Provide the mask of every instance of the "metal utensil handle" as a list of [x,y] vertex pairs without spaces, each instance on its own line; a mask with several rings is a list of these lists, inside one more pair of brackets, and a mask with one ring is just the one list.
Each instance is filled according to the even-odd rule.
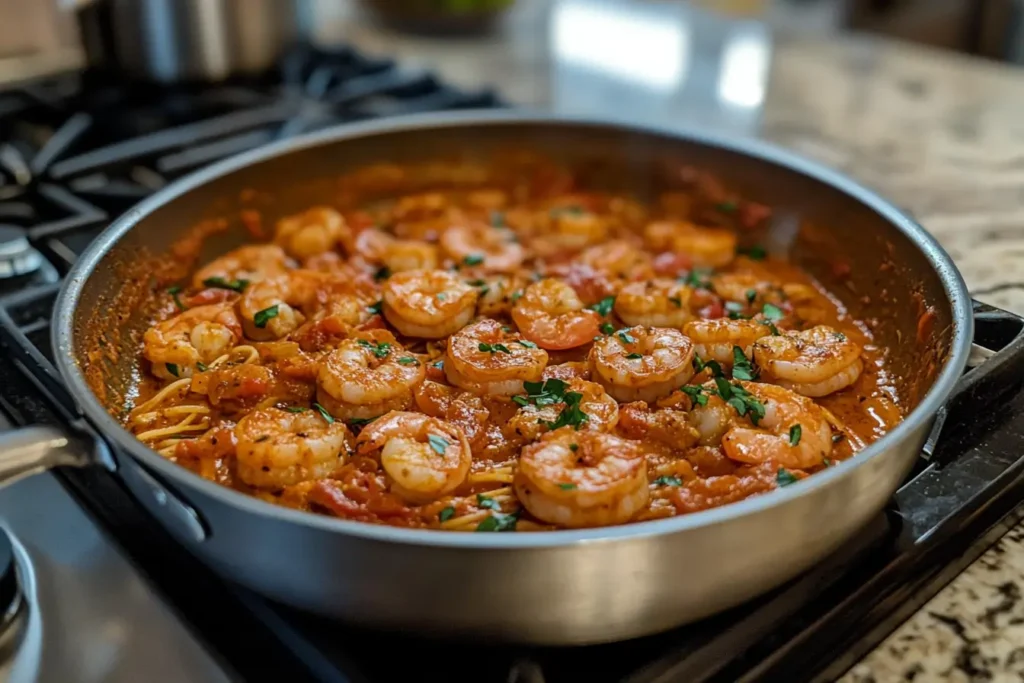
[[57,467],[83,467],[104,462],[103,450],[82,437],[54,426],[34,426],[0,432],[0,488],[24,478],[47,471]]

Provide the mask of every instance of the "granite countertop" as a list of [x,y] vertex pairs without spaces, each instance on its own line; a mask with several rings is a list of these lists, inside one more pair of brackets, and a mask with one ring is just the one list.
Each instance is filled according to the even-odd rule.
[[[1024,71],[999,64],[865,36],[836,37],[806,34],[774,37],[767,89],[753,133],[836,167],[875,188],[914,214],[941,242],[955,260],[976,298],[1024,314],[1024,165]],[[1004,537],[841,679],[841,683],[887,683],[899,681],[992,682],[1024,681],[1024,528],[1021,524]],[[435,40],[395,35],[355,15],[337,17],[344,38],[372,53],[394,56],[407,64],[436,69],[448,79],[465,86],[496,86],[504,97],[516,104],[552,106],[565,75],[553,62],[548,29],[536,15],[548,12],[529,0],[507,20],[499,40]]]

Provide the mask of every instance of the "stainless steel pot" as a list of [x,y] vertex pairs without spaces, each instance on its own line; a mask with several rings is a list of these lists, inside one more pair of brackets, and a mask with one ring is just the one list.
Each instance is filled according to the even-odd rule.
[[312,0],[87,0],[79,3],[77,11],[83,44],[90,66],[118,71],[136,78],[166,83],[185,81],[218,81],[236,74],[257,74],[273,66],[287,46],[312,35]]
[[[7,480],[59,465],[101,465],[115,471],[138,497],[185,545],[223,575],[284,603],[347,621],[408,630],[549,644],[597,643],[661,631],[736,605],[790,579],[835,549],[882,509],[911,467],[947,402],[971,382],[957,387],[972,345],[972,303],[953,263],[933,238],[893,205],[841,175],[762,144],[652,128],[491,111],[414,117],[340,128],[266,147],[212,166],[157,193],[111,225],[83,255],[68,278],[53,315],[56,362],[87,420],[85,431],[38,428],[4,435],[0,474]],[[144,297],[126,296],[126,271],[163,254],[203,218],[232,215],[243,190],[257,189],[274,195],[268,220],[328,199],[335,186],[316,182],[371,162],[437,158],[468,151],[483,153],[510,145],[534,149],[572,163],[602,162],[619,188],[644,191],[662,161],[684,162],[711,171],[750,198],[770,205],[797,231],[787,247],[789,256],[843,296],[855,316],[876,318],[876,341],[887,347],[901,397],[912,410],[902,424],[853,459],[783,489],[697,514],[619,527],[540,533],[449,533],[362,524],[278,507],[211,483],[171,463],[139,442],[112,416],[136,375],[138,334],[150,320]],[[243,241],[246,232],[233,226],[203,257]],[[851,266],[849,278],[837,282],[832,264],[838,254]],[[934,324],[920,329],[918,312],[927,310]],[[119,331],[97,347],[96,331]],[[102,435],[87,449],[89,429]]]

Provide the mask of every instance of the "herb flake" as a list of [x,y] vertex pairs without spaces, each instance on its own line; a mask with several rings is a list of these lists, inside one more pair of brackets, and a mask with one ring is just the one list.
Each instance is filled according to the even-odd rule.
[[253,321],[256,327],[260,329],[264,329],[270,320],[278,316],[279,310],[279,305],[274,305],[257,312],[254,316]]
[[679,477],[667,475],[663,475],[656,478],[652,483],[656,486],[672,486],[677,487],[682,485],[682,481]]
[[784,468],[780,468],[777,473],[776,480],[778,486],[782,487],[790,485],[800,480],[796,476]]
[[733,346],[733,378],[738,380],[751,381],[755,380],[759,374],[757,369],[745,355],[741,347]]
[[445,455],[446,450],[450,444],[448,440],[438,435],[432,434],[428,434],[427,440],[431,448],[439,455]]
[[241,293],[251,282],[245,279],[239,279],[227,280],[222,277],[211,277],[203,280],[202,283],[205,287],[212,288],[216,288],[229,290]]
[[790,446],[795,447],[800,443],[802,434],[802,427],[799,423],[794,425],[792,425],[789,431],[789,442]]
[[615,296],[609,296],[602,299],[597,303],[588,307],[593,310],[603,317],[607,317],[612,311],[615,301]]
[[312,406],[321,416],[328,424],[332,424],[335,422],[335,418],[320,404],[315,401]]

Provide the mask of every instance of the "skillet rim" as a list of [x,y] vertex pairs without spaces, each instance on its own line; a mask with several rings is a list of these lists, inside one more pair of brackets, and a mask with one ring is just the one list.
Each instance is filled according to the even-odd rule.
[[[783,505],[831,485],[879,457],[936,416],[953,391],[967,363],[973,337],[974,320],[968,289],[953,261],[932,235],[888,200],[845,175],[773,144],[750,138],[732,138],[687,127],[637,123],[618,118],[558,114],[521,110],[471,110],[398,116],[364,123],[346,124],[276,142],[227,158],[181,178],[134,206],[115,220],[89,245],[68,274],[58,296],[51,325],[56,365],[86,417],[105,439],[111,440],[147,468],[152,469],[187,491],[191,487],[221,503],[252,514],[353,536],[365,541],[464,549],[515,549],[567,547],[583,543],[624,541],[673,534],[717,525]],[[708,510],[656,520],[589,529],[497,534],[455,533],[429,529],[411,529],[346,520],[275,505],[205,479],[168,460],[140,442],[109,413],[89,387],[74,355],[74,311],[91,274],[112,246],[146,216],[208,182],[251,165],[323,145],[380,134],[413,130],[508,125],[607,127],[640,135],[669,137],[758,159],[830,186],[875,212],[917,246],[935,269],[951,307],[953,332],[944,366],[922,401],[897,427],[852,458],[790,486]],[[203,517],[202,506],[197,506],[178,490],[177,494]]]

